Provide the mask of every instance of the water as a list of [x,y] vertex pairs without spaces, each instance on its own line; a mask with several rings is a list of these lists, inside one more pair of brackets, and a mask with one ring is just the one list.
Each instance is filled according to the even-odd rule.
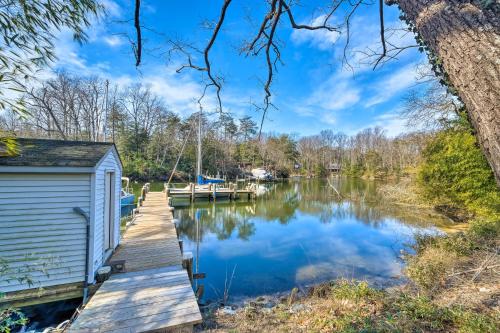
[[333,183],[343,197],[339,198],[325,180],[292,180],[286,183],[266,184],[266,192],[254,201],[223,202],[219,200],[215,203],[198,201],[193,206],[187,201],[175,200],[175,217],[180,220],[179,230],[185,251],[191,251],[195,258],[195,271],[206,273],[206,278],[196,282],[205,286],[204,300],[220,300],[230,284],[229,294],[233,299],[287,291],[297,286],[301,287],[341,277],[367,280],[375,286],[387,286],[401,282],[403,263],[400,258],[401,250],[408,250],[415,233],[432,233],[439,232],[437,227],[449,225],[446,220],[430,212],[384,203],[376,194],[377,182],[345,178],[336,178]]

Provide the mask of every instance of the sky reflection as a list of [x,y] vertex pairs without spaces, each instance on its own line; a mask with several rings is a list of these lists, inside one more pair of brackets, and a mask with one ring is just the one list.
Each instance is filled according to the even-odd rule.
[[279,184],[271,184],[266,195],[253,202],[199,202],[194,205],[179,205],[175,216],[181,220],[179,231],[186,251],[191,251],[198,260],[198,271],[206,273],[206,278],[197,282],[205,285],[205,299],[215,299],[223,294],[225,281],[235,272],[230,291],[232,297],[253,296],[289,290],[297,286],[304,286],[340,277],[364,279],[378,286],[398,283],[403,265],[399,258],[400,252],[412,242],[415,232],[438,232],[435,226],[447,224],[445,220],[428,212],[416,211],[382,202],[376,195],[376,183],[337,177],[336,184],[343,198],[336,198],[322,180],[295,181]]

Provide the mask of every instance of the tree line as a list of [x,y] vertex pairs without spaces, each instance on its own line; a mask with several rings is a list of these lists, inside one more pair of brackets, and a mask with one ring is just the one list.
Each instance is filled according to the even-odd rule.
[[[163,179],[168,178],[180,154],[177,179],[187,180],[194,175],[196,162],[197,130],[199,115],[197,111],[184,118],[169,109],[168,104],[145,85],[138,84],[122,87],[99,77],[82,77],[60,72],[39,86],[28,91],[24,98],[30,116],[21,119],[16,112],[5,113],[0,119],[1,129],[14,133],[20,137],[50,138],[69,140],[116,142],[124,164],[125,174],[137,179]],[[268,133],[257,139],[257,125],[249,115],[236,119],[229,113],[202,113],[203,155],[203,169],[205,173],[233,178],[242,175],[243,170],[255,167],[264,167],[274,172],[277,177],[287,177],[291,174],[304,174],[310,176],[324,176],[332,164],[340,166],[345,172],[360,175],[379,176],[400,172],[409,167],[414,167],[427,135],[422,133],[405,134],[396,138],[389,138],[381,128],[369,128],[351,136],[330,130],[323,131],[317,135],[299,138],[295,135]]]

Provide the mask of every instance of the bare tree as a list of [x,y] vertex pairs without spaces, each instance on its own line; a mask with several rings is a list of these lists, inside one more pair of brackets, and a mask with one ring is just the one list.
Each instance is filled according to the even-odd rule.
[[26,93],[25,99],[33,116],[26,118],[25,122],[30,124],[51,137],[58,137],[64,139],[99,141],[104,139],[103,134],[105,130],[107,113],[106,106],[106,81],[96,78],[83,78],[72,76],[61,71],[54,78],[42,83],[41,87],[33,88]]

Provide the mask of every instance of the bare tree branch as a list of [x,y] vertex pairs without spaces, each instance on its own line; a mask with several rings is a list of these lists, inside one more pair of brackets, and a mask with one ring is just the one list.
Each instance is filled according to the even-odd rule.
[[209,58],[209,53],[217,37],[226,15],[227,10],[232,0],[225,0],[221,10],[221,13],[218,21],[215,27],[211,38],[204,51],[204,56],[206,71],[209,78],[212,84],[216,87],[216,91],[217,99],[219,107],[219,111],[222,112],[222,103],[220,95],[221,85],[218,81],[213,75]]
[[134,25],[136,30],[137,39],[136,40],[136,45],[134,42],[133,47],[136,60],[136,67],[140,66],[142,55],[142,37],[141,33],[140,16],[140,7],[141,3],[140,0],[135,0],[135,4]]
[[374,68],[373,66],[374,71],[382,59],[386,57],[387,51],[385,38],[384,17],[384,9],[383,11],[384,4],[384,0],[379,0],[379,9],[380,29],[380,38],[382,46],[382,53],[375,63]]
[[291,26],[295,29],[316,30],[327,30],[333,32],[340,32],[340,28],[328,25],[328,21],[334,13],[343,2],[343,0],[339,1],[335,6],[333,6],[325,17],[322,24],[314,26],[312,25],[296,24],[294,17],[290,8],[288,4],[284,0],[280,0],[281,4],[287,13],[288,15]]

